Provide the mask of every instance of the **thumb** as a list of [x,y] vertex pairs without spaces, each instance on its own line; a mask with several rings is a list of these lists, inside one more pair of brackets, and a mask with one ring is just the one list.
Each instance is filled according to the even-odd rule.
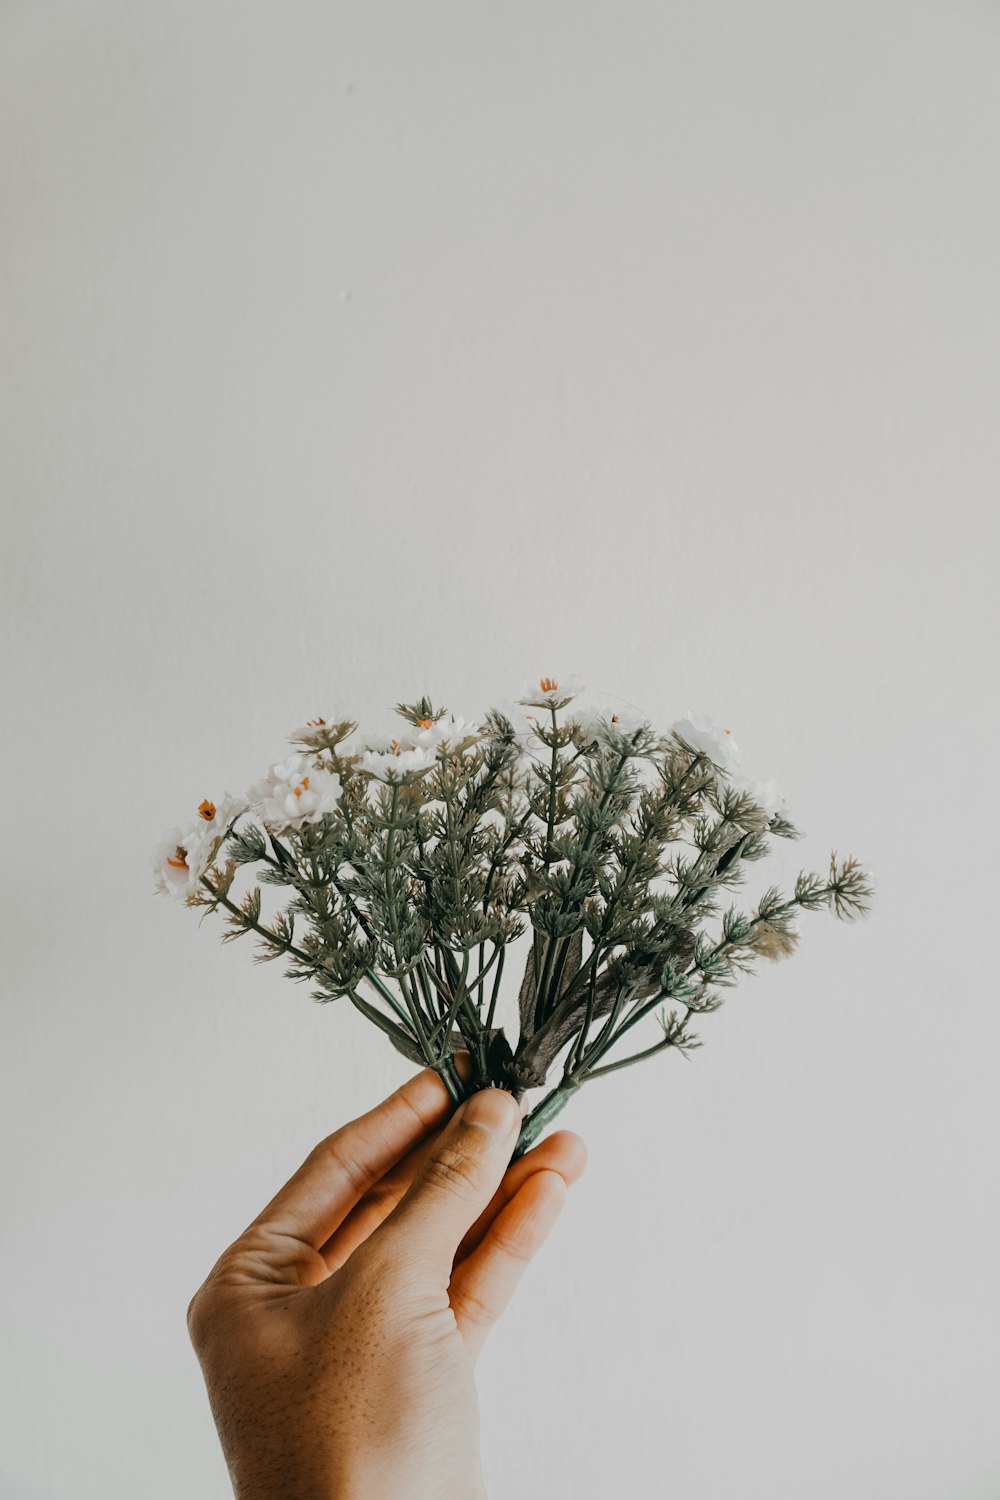
[[372,1241],[406,1241],[401,1261],[412,1266],[418,1254],[434,1267],[449,1276],[459,1243],[492,1199],[509,1165],[522,1114],[511,1093],[492,1088],[475,1092],[458,1108],[432,1148],[405,1196],[372,1237]]

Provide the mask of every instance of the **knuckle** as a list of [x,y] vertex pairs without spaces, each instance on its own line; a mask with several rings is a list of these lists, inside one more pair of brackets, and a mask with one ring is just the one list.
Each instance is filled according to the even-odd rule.
[[398,1183],[387,1181],[378,1181],[370,1188],[365,1198],[366,1207],[371,1209],[376,1217],[384,1217],[395,1207],[403,1195],[403,1189]]
[[528,1221],[515,1228],[498,1224],[493,1228],[492,1238],[495,1249],[508,1259],[520,1263],[529,1261],[533,1256],[536,1249],[536,1233],[532,1222]]
[[338,1305],[351,1310],[351,1316],[370,1326],[392,1329],[405,1329],[412,1334],[413,1318],[423,1307],[427,1294],[425,1279],[413,1261],[410,1244],[391,1231],[373,1237],[352,1254],[337,1275],[331,1295],[338,1299]]
[[461,1289],[452,1299],[453,1310],[464,1322],[483,1330],[491,1328],[496,1321],[497,1315],[494,1309],[483,1299],[467,1289]]
[[225,1317],[229,1288],[248,1279],[240,1274],[241,1241],[237,1241],[224,1252],[190,1299],[186,1313],[186,1323],[189,1339],[199,1353],[208,1343],[213,1333]]
[[346,1180],[354,1193],[360,1198],[373,1184],[374,1178],[371,1169],[362,1163],[348,1148],[344,1132],[338,1131],[322,1140],[311,1155],[315,1158],[323,1158],[328,1165],[332,1166],[336,1174]]
[[420,1108],[411,1096],[409,1089],[405,1085],[396,1096],[397,1109],[408,1117],[409,1121],[415,1125],[421,1134],[425,1134],[440,1122],[438,1115]]
[[358,1247],[349,1257],[337,1273],[338,1290],[345,1296],[361,1296],[367,1299],[375,1288],[385,1287],[394,1281],[405,1264],[398,1244],[391,1233],[375,1235]]
[[428,1182],[434,1187],[450,1192],[456,1192],[464,1195],[477,1188],[480,1180],[480,1168],[477,1156],[460,1143],[456,1142],[443,1147],[428,1160],[425,1170]]
[[186,1314],[186,1325],[190,1341],[196,1349],[203,1343],[207,1329],[207,1307],[204,1283],[196,1291],[189,1301]]

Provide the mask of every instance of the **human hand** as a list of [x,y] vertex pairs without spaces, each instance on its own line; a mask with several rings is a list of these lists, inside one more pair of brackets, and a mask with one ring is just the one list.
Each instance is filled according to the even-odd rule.
[[188,1320],[237,1500],[481,1500],[485,1495],[479,1455],[479,1422],[473,1368],[483,1342],[562,1208],[568,1188],[586,1166],[584,1142],[570,1132],[558,1131],[510,1165],[521,1113],[510,1093],[482,1090],[455,1110],[436,1072],[425,1069],[371,1111],[321,1141],[286,1185],[219,1259],[189,1305]]

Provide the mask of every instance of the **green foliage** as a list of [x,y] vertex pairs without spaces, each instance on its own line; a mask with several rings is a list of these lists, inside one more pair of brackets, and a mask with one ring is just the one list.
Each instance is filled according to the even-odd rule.
[[237,865],[256,863],[264,858],[266,851],[266,844],[263,832],[254,823],[245,823],[241,831],[232,833],[226,845],[227,851]]
[[[772,886],[747,910],[727,896],[744,882],[750,865],[770,854],[773,840],[800,837],[785,815],[769,813],[697,746],[639,723],[623,729],[606,720],[574,717],[571,706],[554,700],[533,706],[529,728],[492,709],[479,728],[437,741],[433,763],[412,774],[380,779],[349,746],[354,721],[307,726],[297,742],[342,781],[336,813],[276,832],[262,829],[247,812],[225,842],[226,865],[212,870],[190,903],[225,913],[224,941],[253,934],[259,960],[284,957],[290,978],[309,982],[318,1003],[344,997],[409,1057],[437,1068],[454,1093],[495,1083],[521,1093],[545,1082],[560,1056],[563,1070],[554,1092],[565,1097],[580,1084],[665,1049],[688,1053],[702,1043],[690,1030],[691,1017],[717,1010],[723,992],[763,959],[779,959],[795,951],[798,914],[825,908],[843,920],[867,910],[872,884],[856,860],[832,857],[828,873],[799,873],[789,896]],[[531,940],[518,986],[518,1035],[509,1037],[497,1016],[506,952],[524,934]],[[417,734],[442,721],[445,712],[426,697],[396,709]],[[636,1051],[622,1051],[622,1040],[646,1019],[659,1019],[660,1039]],[[268,921],[262,917],[262,887],[282,891],[283,907]],[[463,1087],[452,1058],[459,1049],[472,1055],[473,1080]],[[253,868],[254,885],[238,899],[231,893],[237,871]]]

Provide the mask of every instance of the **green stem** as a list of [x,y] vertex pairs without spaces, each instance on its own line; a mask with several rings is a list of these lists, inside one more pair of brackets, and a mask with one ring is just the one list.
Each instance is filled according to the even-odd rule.
[[[467,985],[467,994],[471,998],[477,991],[481,992],[486,976],[498,961],[499,956],[503,954],[503,946],[495,943],[493,953],[488,961],[482,967],[471,983]],[[481,1002],[481,995],[474,1003],[478,1006]],[[480,944],[480,953],[484,950],[485,944]]]
[[424,1023],[430,1024],[430,1018],[423,1015],[416,989],[405,972],[400,948],[398,914],[396,899],[393,862],[396,836],[400,826],[397,821],[398,804],[400,784],[393,781],[392,787],[385,857],[385,879],[386,905],[393,949],[397,962],[401,969],[397,981],[423,1047],[427,1046]]
[[414,971],[417,977],[419,989],[423,996],[423,1001],[429,1016],[433,1017],[436,1013],[436,1009],[427,972],[426,957],[422,954],[415,967]]
[[596,995],[596,988],[598,971],[596,965],[592,970],[588,992],[584,1019],[580,1030],[570,1051],[568,1064],[570,1071],[577,1065],[584,1052],[588,1035],[593,1019]]
[[[367,1002],[352,988],[346,992],[352,1004],[370,1021],[399,1042],[408,1047],[412,1047],[414,1038],[411,1033],[405,1031]],[[422,1033],[418,1038],[422,1054],[429,1065],[435,1066],[433,1054],[427,1046]]]
[[557,798],[557,780],[559,741],[557,711],[554,706],[550,705],[553,741],[551,749],[550,780],[546,844],[544,862],[546,869],[552,861],[552,841],[554,833]]
[[455,1065],[453,1058],[449,1053],[435,1066],[453,1101],[456,1105],[462,1102],[468,1095],[468,1090]]
[[213,896],[216,901],[239,918],[245,928],[254,931],[279,950],[290,954],[301,962],[310,966],[315,971],[317,966],[315,959],[293,944],[283,940],[256,921],[249,919],[240,906],[232,902],[218,891],[205,876],[201,876],[201,882]]
[[374,933],[365,915],[357,905],[352,896],[345,889],[334,874],[331,878],[331,883],[348,906],[365,935],[371,942],[374,938]]
[[[490,893],[495,875],[508,849],[515,839],[520,837],[531,818],[532,814],[530,808],[522,818],[506,836],[502,844],[494,852],[491,860],[484,887],[482,906],[484,916],[488,915]],[[481,944],[480,965],[483,961],[482,944]]]
[[634,1054],[588,1071],[587,1076],[588,1080],[596,1078],[628,1066],[640,1060],[650,1057],[671,1046],[676,1046],[676,1042],[671,1038],[665,1038]]
[[[545,961],[536,997],[535,1020],[536,1031],[550,1011],[548,1002],[550,991],[554,1001],[558,1003],[561,982],[572,934],[558,939],[550,939],[546,950]],[[612,797],[617,791],[620,780],[631,758],[632,745],[630,741],[621,753],[605,787],[597,809],[596,818],[600,818]],[[583,860],[591,850],[598,830],[594,825],[588,832],[579,853],[574,861],[574,873],[578,874]],[[568,902],[565,895],[560,903],[559,916],[565,915],[568,910]]]
[[485,1029],[488,1036],[492,1027],[496,1008],[506,949],[502,946],[500,950],[500,954],[492,989]]
[[511,1160],[516,1160],[525,1154],[551,1122],[561,1111],[581,1086],[581,1082],[576,1080],[562,1082],[543,1099],[525,1118]]
[[593,1063],[600,1059],[617,1038],[618,1034],[615,1029],[624,1009],[634,998],[635,985],[630,982],[618,988],[610,1014],[591,1046],[577,1055],[572,1053],[566,1064],[568,1069],[571,1065],[571,1059],[574,1070],[573,1076],[581,1072],[589,1075],[589,1070]]
[[[320,926],[320,936],[327,916],[327,889],[320,877],[319,865],[314,851],[307,849],[312,875],[311,880],[303,882],[302,896],[308,903]],[[404,1024],[411,1025],[411,1019],[406,1009],[374,970],[366,966],[365,976],[382,999],[386,1001]],[[349,895],[333,875],[330,882],[346,902],[368,938],[372,940],[374,935],[368,923]]]
[[468,950],[464,954],[463,971],[463,979],[452,998],[448,1010],[437,1020],[430,1034],[432,1040],[436,1040],[439,1032],[443,1032],[446,1045],[450,1037],[451,1029],[455,1022],[459,1012],[468,999],[464,984],[464,971],[468,963]]
[[411,1022],[410,1014],[388,988],[371,969],[365,968],[365,976],[375,989],[378,994],[391,1006],[400,1019],[407,1023]]

